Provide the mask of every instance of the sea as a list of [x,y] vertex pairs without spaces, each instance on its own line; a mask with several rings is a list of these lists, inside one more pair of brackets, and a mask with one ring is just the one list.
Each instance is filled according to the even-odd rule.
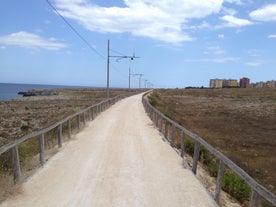
[[33,84],[27,84],[9,83],[0,83],[0,101],[8,101],[22,97],[22,95],[17,94],[20,92],[25,92],[34,89],[49,89],[68,88],[87,88],[89,87],[79,86],[73,86],[55,85],[51,85]]

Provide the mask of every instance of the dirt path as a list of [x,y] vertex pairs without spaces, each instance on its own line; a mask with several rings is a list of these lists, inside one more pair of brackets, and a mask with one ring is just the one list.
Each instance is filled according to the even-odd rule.
[[133,206],[199,206],[203,207],[214,206],[213,202],[199,182],[190,171],[183,168],[181,159],[177,154],[161,137],[145,113],[141,101],[141,94],[122,100],[103,113],[92,122],[90,122],[88,127],[78,134],[75,139],[69,142],[51,159],[26,182],[22,186],[22,192],[18,195],[5,201],[1,206],[18,206],[22,207],[37,206],[101,206],[105,207],[112,206],[128,207]]

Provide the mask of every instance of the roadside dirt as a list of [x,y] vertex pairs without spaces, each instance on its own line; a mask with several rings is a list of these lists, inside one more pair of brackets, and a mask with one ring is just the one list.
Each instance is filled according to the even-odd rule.
[[141,101],[141,94],[120,101],[91,122],[87,128],[81,132],[71,141],[67,142],[65,146],[27,181],[22,184],[20,193],[7,199],[1,206],[82,206],[149,206],[182,206],[205,207],[216,206],[204,188],[194,176],[191,171],[183,168],[182,160],[174,149],[164,142],[145,113]]

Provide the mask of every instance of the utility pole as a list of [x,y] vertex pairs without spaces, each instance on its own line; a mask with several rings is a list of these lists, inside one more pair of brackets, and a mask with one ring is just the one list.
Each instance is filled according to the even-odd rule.
[[139,74],[139,90],[141,87],[141,77],[145,74]]
[[109,68],[110,60],[109,62],[110,54],[109,55],[110,47],[110,40],[108,40],[107,49],[107,97],[105,98],[109,99],[110,98],[109,87]]
[[129,87],[128,87],[130,90],[130,86],[131,76],[131,69],[129,67]]
[[110,97],[109,88],[109,72],[110,58],[117,58],[119,61],[119,59],[128,58],[132,60],[134,60],[136,58],[141,58],[134,55],[132,56],[111,56],[110,53],[110,42],[108,39],[107,48],[107,99],[111,98]]
[[153,84],[152,83],[148,81],[147,83],[147,87],[150,88],[154,87],[153,86]]
[[139,76],[139,90],[141,87],[141,77],[145,74],[139,73],[141,74],[131,74],[134,76]]

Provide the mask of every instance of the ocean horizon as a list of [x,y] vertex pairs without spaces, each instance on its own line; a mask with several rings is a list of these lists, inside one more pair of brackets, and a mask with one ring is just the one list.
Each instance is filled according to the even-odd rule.
[[12,83],[0,83],[0,101],[9,101],[13,99],[21,98],[23,96],[18,94],[20,92],[25,92],[34,89],[53,89],[72,88],[102,88],[100,87],[79,86],[74,86],[60,85],[56,85],[38,84],[30,84]]

